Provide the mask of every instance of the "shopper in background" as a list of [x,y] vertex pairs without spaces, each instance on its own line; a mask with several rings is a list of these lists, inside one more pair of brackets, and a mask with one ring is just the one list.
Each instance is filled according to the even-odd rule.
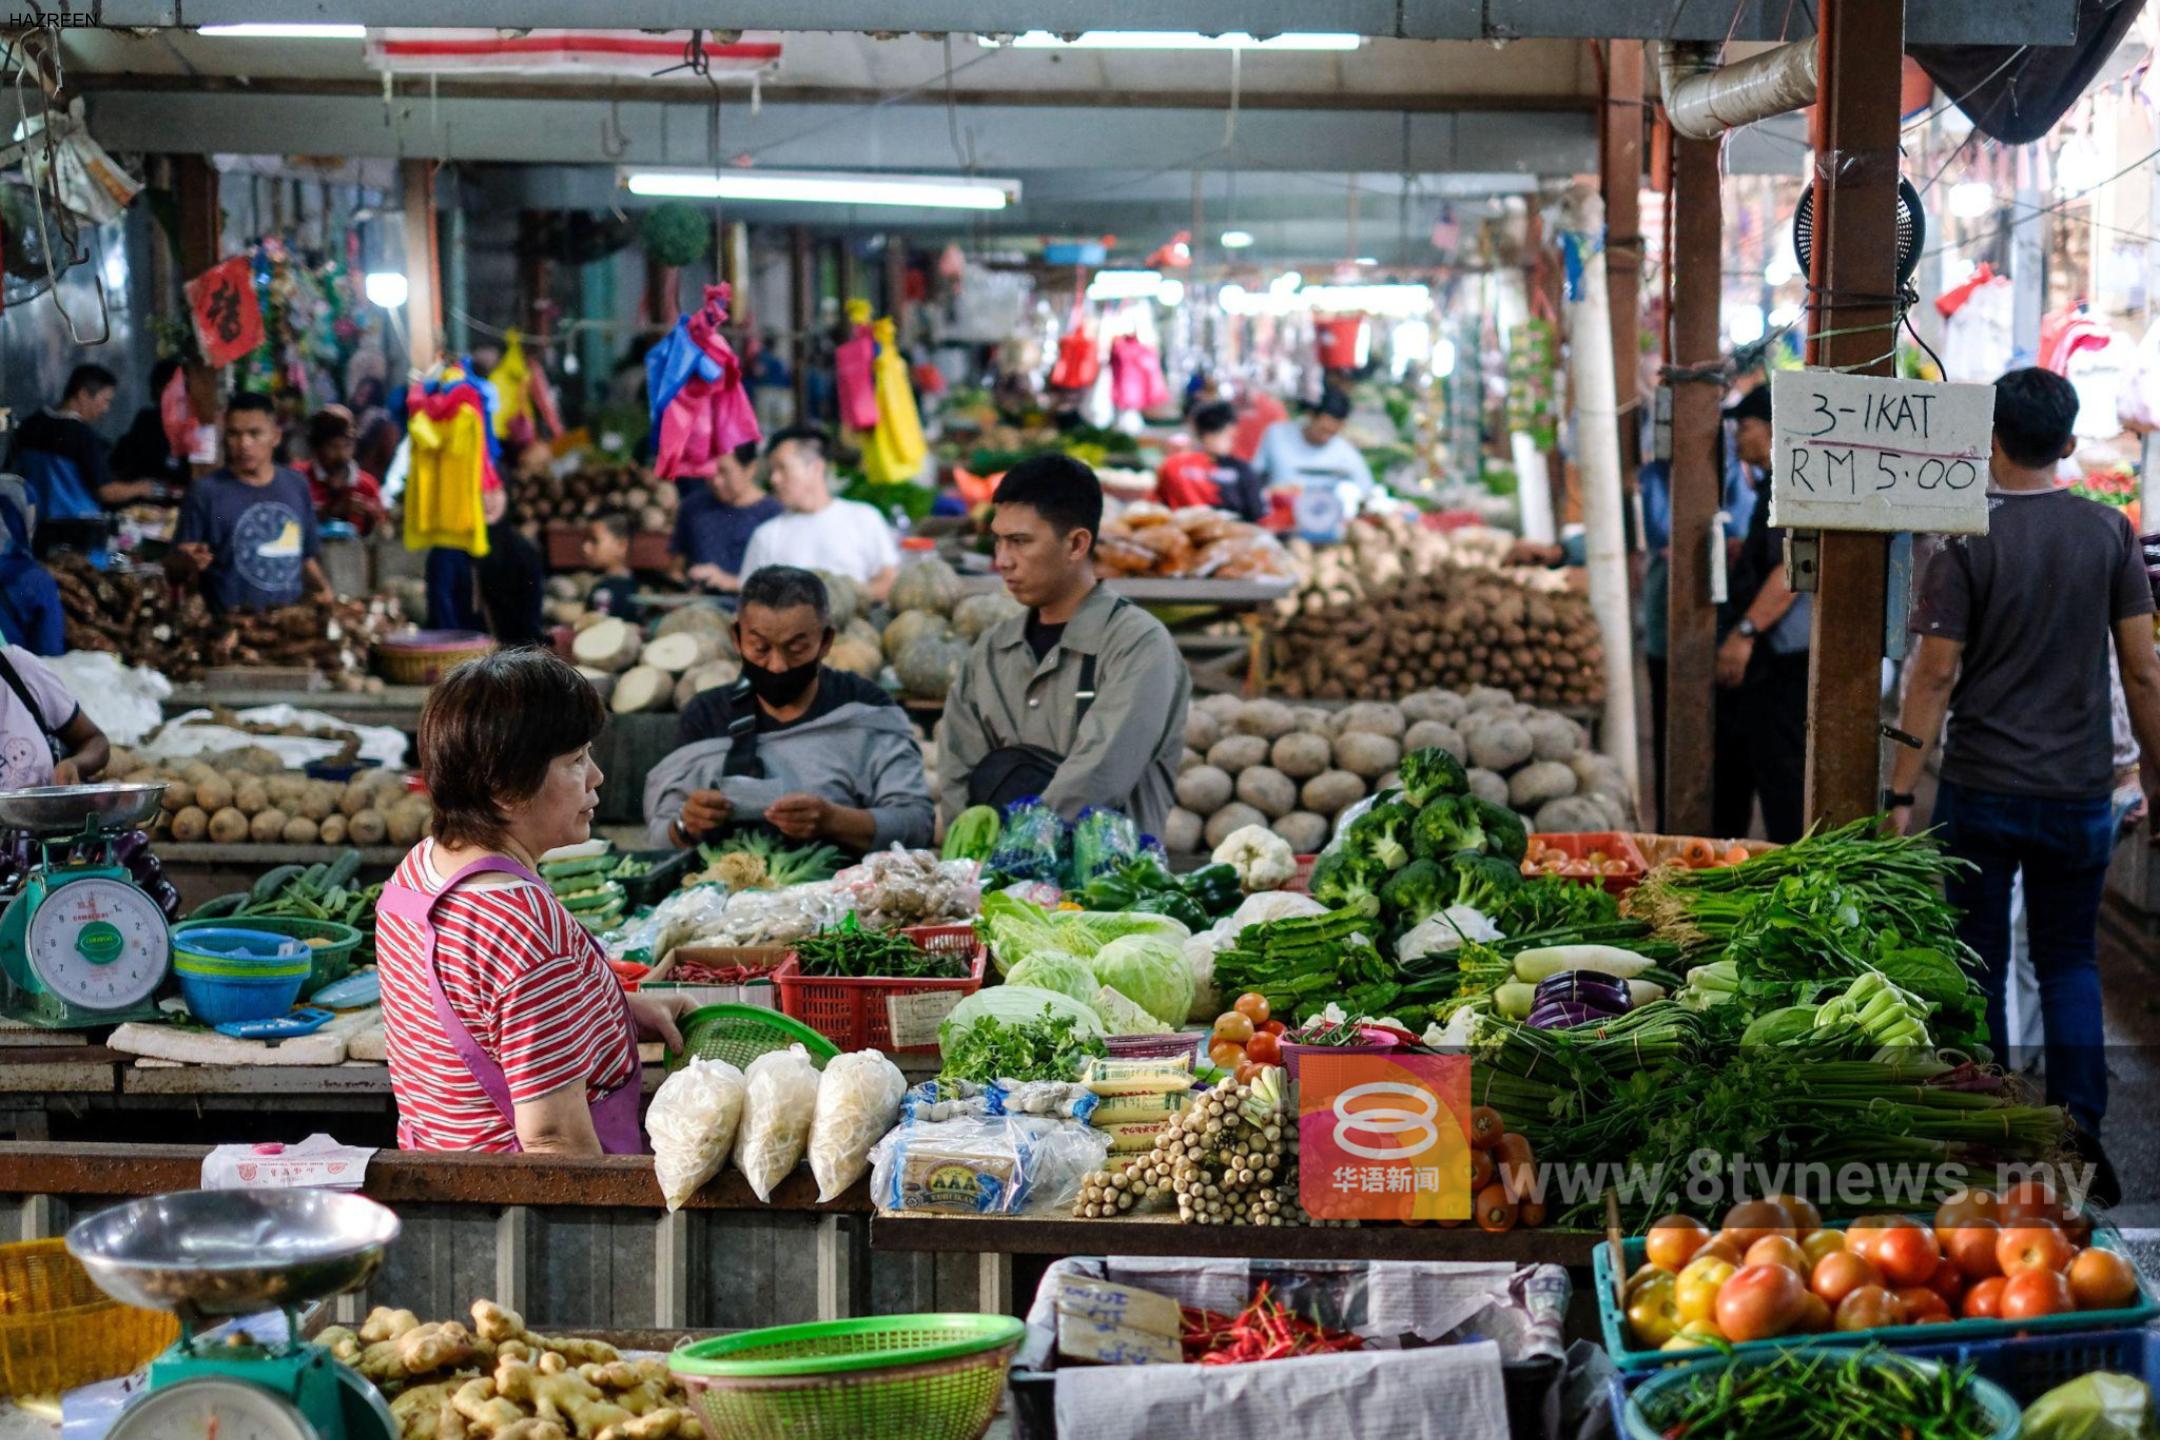
[[760,524],[750,538],[742,563],[744,575],[777,564],[844,575],[862,585],[872,600],[883,601],[896,575],[899,555],[897,540],[890,525],[873,506],[833,496],[829,470],[829,441],[824,431],[811,427],[798,427],[779,432],[767,449],[773,491],[787,512]]
[[2071,450],[2079,400],[2067,379],[2029,367],[1997,381],[1987,534],[1948,537],[1928,567],[1911,626],[1921,642],[1911,665],[1899,728],[1925,743],[1896,751],[1886,803],[1906,830],[1928,745],[1948,726],[1932,823],[1944,850],[1969,864],[1946,883],[1947,898],[1961,913],[1960,934],[1984,962],[1991,1033],[2008,1049],[2005,1002],[2011,884],[2022,873],[2028,906],[2030,952],[2041,991],[2048,1099],[2070,1110],[2086,1157],[2113,1183],[2097,1142],[2108,1099],[2096,926],[2118,822],[2112,798],[2115,747],[2104,695],[2112,641],[2132,729],[2145,752],[2160,755],[2160,663],[2153,644],[2154,597],[2137,539],[2122,513],[2054,487],[2055,467]]
[[354,418],[344,405],[325,405],[311,418],[308,429],[309,461],[300,468],[307,479],[318,520],[349,523],[360,535],[369,535],[385,516],[379,478],[358,467],[354,457],[356,440]]
[[764,492],[757,480],[757,444],[749,441],[718,457],[710,479],[689,477],[679,481],[680,497],[671,547],[691,583],[711,591],[730,593],[740,589],[747,546],[760,526],[784,513],[781,503]]
[[8,462],[9,471],[23,476],[40,515],[49,521],[89,518],[148,496],[153,488],[148,481],[115,481],[110,470],[110,445],[92,428],[109,412],[117,392],[117,376],[99,364],[83,364],[71,371],[61,401],[25,419],[15,432]]
[[942,724],[940,780],[947,823],[968,807],[1036,796],[1070,820],[1090,806],[1107,806],[1128,814],[1143,832],[1160,835],[1169,813],[1191,690],[1191,673],[1163,623],[1098,582],[1091,553],[1102,516],[1102,489],[1092,469],[1066,455],[1049,453],[1032,456],[1006,472],[994,495],[995,568],[1026,613],[995,623],[977,640],[950,691]]
[[240,392],[228,401],[224,423],[225,467],[194,481],[182,506],[167,567],[178,584],[198,579],[211,606],[221,612],[247,608],[273,608],[297,602],[305,591],[327,600],[334,594],[320,564],[320,542],[307,482],[294,471],[277,466],[272,458],[279,435],[275,402],[255,392]]
[[1158,470],[1158,499],[1168,507],[1206,506],[1229,511],[1248,521],[1260,521],[1269,510],[1264,489],[1254,466],[1233,454],[1237,417],[1234,407],[1224,401],[1197,406],[1188,421],[1197,448],[1171,455]]
[[482,491],[482,511],[487,524],[488,554],[471,561],[479,595],[479,608],[489,633],[505,648],[534,645],[544,639],[543,605],[546,570],[540,551],[510,520],[510,478],[504,477],[501,485]]
[[1316,540],[1339,538],[1345,519],[1375,493],[1374,481],[1364,457],[1342,432],[1352,409],[1348,395],[1330,384],[1301,420],[1282,420],[1266,429],[1253,462],[1267,488],[1292,490],[1298,532]]
[[593,612],[639,624],[642,616],[636,599],[637,583],[630,564],[633,528],[628,515],[614,511],[588,521],[580,550],[585,565],[601,574],[585,601]]
[[816,574],[790,566],[753,570],[743,583],[734,636],[743,664],[737,683],[706,690],[693,699],[680,718],[676,749],[647,774],[644,810],[654,842],[683,848],[739,827],[768,827],[792,843],[829,841],[858,854],[897,845],[926,847],[934,836],[935,810],[908,714],[878,684],[822,663],[834,639],[828,592]]
[[[149,403],[141,408],[112,450],[110,458],[111,472],[122,481],[148,482],[154,494],[160,487],[176,496],[188,486],[192,473],[186,449],[175,450],[164,416],[165,392],[177,382],[184,403],[187,383],[184,366],[177,357],[157,361],[149,376]],[[193,413],[188,411],[188,425],[193,427]]]
[[36,527],[36,509],[21,478],[0,474],[0,538],[0,636],[8,644],[45,658],[65,653],[65,615],[55,577],[35,558],[33,543]]
[[[1717,835],[1733,839],[1750,833],[1754,803],[1760,801],[1765,836],[1779,845],[1799,839],[1805,828],[1804,802],[1808,681],[1813,597],[1794,593],[1787,580],[1783,558],[1783,530],[1770,528],[1767,500],[1756,505],[1728,583],[1736,614],[1720,617],[1720,642],[1716,658],[1716,681],[1721,690],[1714,760],[1713,827]],[[1772,451],[1771,400],[1767,383],[1752,389],[1727,410],[1739,460],[1757,474],[1757,495],[1768,497]]]

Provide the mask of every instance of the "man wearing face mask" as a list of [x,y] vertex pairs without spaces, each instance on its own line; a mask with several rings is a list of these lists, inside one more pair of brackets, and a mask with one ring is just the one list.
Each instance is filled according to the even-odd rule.
[[743,671],[738,682],[699,694],[680,717],[677,747],[647,775],[643,805],[653,840],[683,848],[734,830],[763,828],[795,843],[829,842],[857,854],[892,846],[926,847],[933,838],[935,812],[907,713],[875,683],[821,664],[834,639],[827,592],[816,574],[792,567],[768,566],[745,578],[734,633]]

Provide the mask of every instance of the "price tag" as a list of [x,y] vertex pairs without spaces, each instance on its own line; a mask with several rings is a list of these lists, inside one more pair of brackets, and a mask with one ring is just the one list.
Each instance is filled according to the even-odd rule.
[[964,996],[958,990],[943,990],[906,995],[889,995],[885,1001],[892,1046],[898,1050],[936,1044],[939,1024]]
[[1992,437],[1994,393],[1991,385],[1924,382],[1816,370],[1778,371],[1772,377],[1773,476],[1770,522],[1779,527],[1825,530],[1983,534],[1987,531],[1988,460]]

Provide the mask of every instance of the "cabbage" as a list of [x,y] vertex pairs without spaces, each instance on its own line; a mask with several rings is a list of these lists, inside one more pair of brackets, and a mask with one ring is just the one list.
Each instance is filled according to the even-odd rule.
[[[978,927],[990,948],[993,962],[1000,975],[1005,976],[1013,966],[1038,950],[1072,951],[1052,924],[1050,913],[1041,906],[1015,895],[999,891],[981,897]],[[1089,953],[1099,946],[1089,946]]]
[[1005,984],[1051,990],[1068,995],[1084,1004],[1091,1004],[1099,985],[1088,963],[1064,951],[1044,949],[1035,951],[1013,965],[1006,975]]
[[1050,922],[1067,942],[1063,947],[1086,958],[1116,940],[1130,936],[1152,936],[1180,946],[1192,933],[1183,923],[1170,916],[1151,913],[1127,912],[1064,911],[1050,916]]
[[1118,991],[1107,986],[1100,986],[1090,1001],[1112,1035],[1154,1035],[1168,1033],[1170,1029]]
[[1092,965],[1099,982],[1120,992],[1163,1023],[1173,1027],[1184,1023],[1193,1001],[1195,980],[1180,946],[1187,933],[1179,926],[1180,936],[1174,940],[1154,935],[1135,934],[1112,940],[1093,957]]
[[1005,1024],[1019,1024],[1042,1019],[1046,1007],[1056,1016],[1072,1016],[1077,1034],[1100,1037],[1105,1033],[1100,1019],[1088,1005],[1061,992],[1008,984],[983,989],[960,1000],[939,1025],[940,1051],[948,1050],[960,1034],[985,1019]]

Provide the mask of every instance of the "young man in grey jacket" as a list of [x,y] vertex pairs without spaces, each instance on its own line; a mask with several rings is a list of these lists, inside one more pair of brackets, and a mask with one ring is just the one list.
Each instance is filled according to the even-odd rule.
[[1144,832],[1160,836],[1171,807],[1191,688],[1190,672],[1162,623],[1097,582],[1091,552],[1102,514],[1102,491],[1092,469],[1068,456],[1044,453],[1024,461],[1005,474],[994,496],[995,567],[1026,613],[997,623],[978,640],[947,697],[938,770],[947,822],[972,803],[1004,805],[1033,794],[1070,820],[1088,806],[1108,806],[1129,815]]
[[773,565],[754,572],[743,583],[735,635],[742,662],[742,679],[698,695],[680,717],[677,748],[647,774],[644,810],[654,841],[682,848],[737,827],[764,825],[795,843],[829,842],[856,854],[892,846],[927,847],[933,838],[935,816],[920,752],[904,709],[869,680],[821,664],[834,639],[826,587],[811,571]]

